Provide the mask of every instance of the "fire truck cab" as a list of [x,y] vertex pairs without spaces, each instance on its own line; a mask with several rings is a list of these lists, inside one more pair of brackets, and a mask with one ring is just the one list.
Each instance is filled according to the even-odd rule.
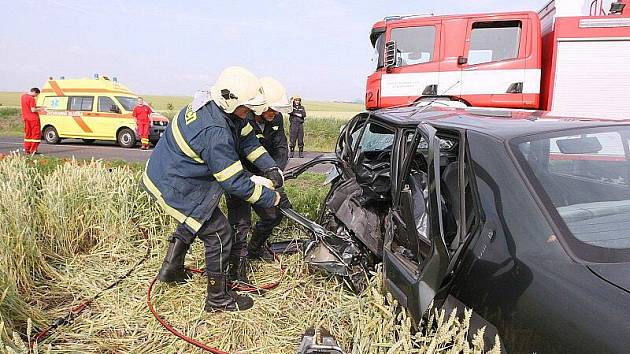
[[400,16],[388,17],[374,24],[370,36],[375,52],[376,71],[368,77],[365,100],[367,109],[407,105],[426,98],[448,100],[469,106],[552,110],[577,116],[586,115],[620,117],[630,112],[630,67],[626,65],[630,55],[630,16],[624,13],[625,1],[554,0],[539,11],[438,16],[428,15]]

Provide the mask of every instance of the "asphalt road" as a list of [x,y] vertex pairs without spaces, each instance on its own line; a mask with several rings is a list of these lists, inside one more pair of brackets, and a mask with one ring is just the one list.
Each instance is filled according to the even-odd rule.
[[[143,151],[138,148],[129,149],[119,147],[113,142],[100,141],[90,144],[86,144],[80,140],[72,139],[65,139],[59,144],[53,145],[42,142],[38,150],[42,155],[54,157],[74,157],[77,159],[88,160],[93,158],[107,160],[121,160],[129,162],[146,162],[151,155],[152,150]],[[0,137],[0,154],[7,154],[11,152],[22,148],[22,137]],[[305,158],[294,158],[289,160],[288,168],[296,166],[311,160],[311,159],[324,153],[305,152]],[[319,165],[310,170],[310,172],[323,173],[329,171],[330,165]]]

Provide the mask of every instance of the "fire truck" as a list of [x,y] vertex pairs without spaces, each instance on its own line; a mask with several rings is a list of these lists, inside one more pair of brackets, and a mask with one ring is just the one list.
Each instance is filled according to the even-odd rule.
[[625,7],[630,0],[614,1],[554,0],[538,11],[437,16],[431,15],[391,16],[374,24],[370,36],[375,52],[376,71],[368,77],[365,101],[367,110],[406,105],[423,100],[439,100],[449,105],[546,110],[562,115],[585,116],[619,119],[630,117],[630,9]]

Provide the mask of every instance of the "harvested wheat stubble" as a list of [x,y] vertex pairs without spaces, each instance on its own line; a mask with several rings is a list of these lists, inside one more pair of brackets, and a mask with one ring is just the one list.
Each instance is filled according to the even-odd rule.
[[[166,240],[174,225],[137,186],[137,176],[124,166],[108,170],[99,162],[82,163],[71,161],[42,176],[32,161],[23,157],[11,156],[0,161],[0,184],[37,207],[34,214],[23,204],[9,198],[0,199],[0,226],[0,241],[13,248],[0,254],[2,283],[20,285],[6,287],[0,313],[5,324],[0,329],[3,351],[21,351],[20,336],[11,335],[16,330],[25,339],[34,335],[26,326],[26,317],[33,317],[38,328],[63,315],[83,298],[91,296],[129,268],[144,255],[146,244],[139,229],[147,229],[152,248],[149,260],[118,287],[106,293],[71,324],[56,331],[40,347],[39,352],[64,353],[202,353],[169,333],[155,320],[146,307],[146,292],[148,284],[159,268],[167,246]],[[442,313],[432,317],[430,329],[415,334],[411,333],[411,321],[390,296],[383,296],[379,273],[371,281],[371,286],[360,296],[352,295],[338,280],[307,266],[300,255],[282,256],[287,271],[279,287],[261,296],[254,294],[255,308],[244,312],[207,314],[203,310],[205,295],[205,279],[199,274],[186,284],[174,286],[158,283],[152,300],[159,313],[185,334],[232,353],[294,353],[305,329],[312,325],[327,327],[349,353],[479,352],[483,347],[478,334],[471,344],[466,340],[469,313],[464,321]],[[260,283],[271,281],[280,275],[278,265],[254,262],[252,279]],[[203,250],[200,242],[195,242],[185,263],[194,267],[203,267]]]

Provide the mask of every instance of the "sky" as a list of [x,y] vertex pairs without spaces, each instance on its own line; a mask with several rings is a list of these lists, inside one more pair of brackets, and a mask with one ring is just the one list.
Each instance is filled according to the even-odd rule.
[[466,1],[444,0],[437,1],[333,0],[196,1],[126,0],[111,1],[75,0],[0,0],[0,7],[5,15],[0,23],[0,91],[25,91],[34,86],[41,86],[49,76],[72,78],[91,77],[95,73],[116,77],[136,93],[191,96],[195,90],[211,84],[223,68],[232,65],[242,65],[260,76],[272,76],[284,83],[290,95],[299,94],[307,100],[360,100],[364,95],[366,77],[373,71],[373,51],[368,37],[373,23],[386,16],[430,13],[445,14],[523,10],[538,10],[549,0],[484,0]]

